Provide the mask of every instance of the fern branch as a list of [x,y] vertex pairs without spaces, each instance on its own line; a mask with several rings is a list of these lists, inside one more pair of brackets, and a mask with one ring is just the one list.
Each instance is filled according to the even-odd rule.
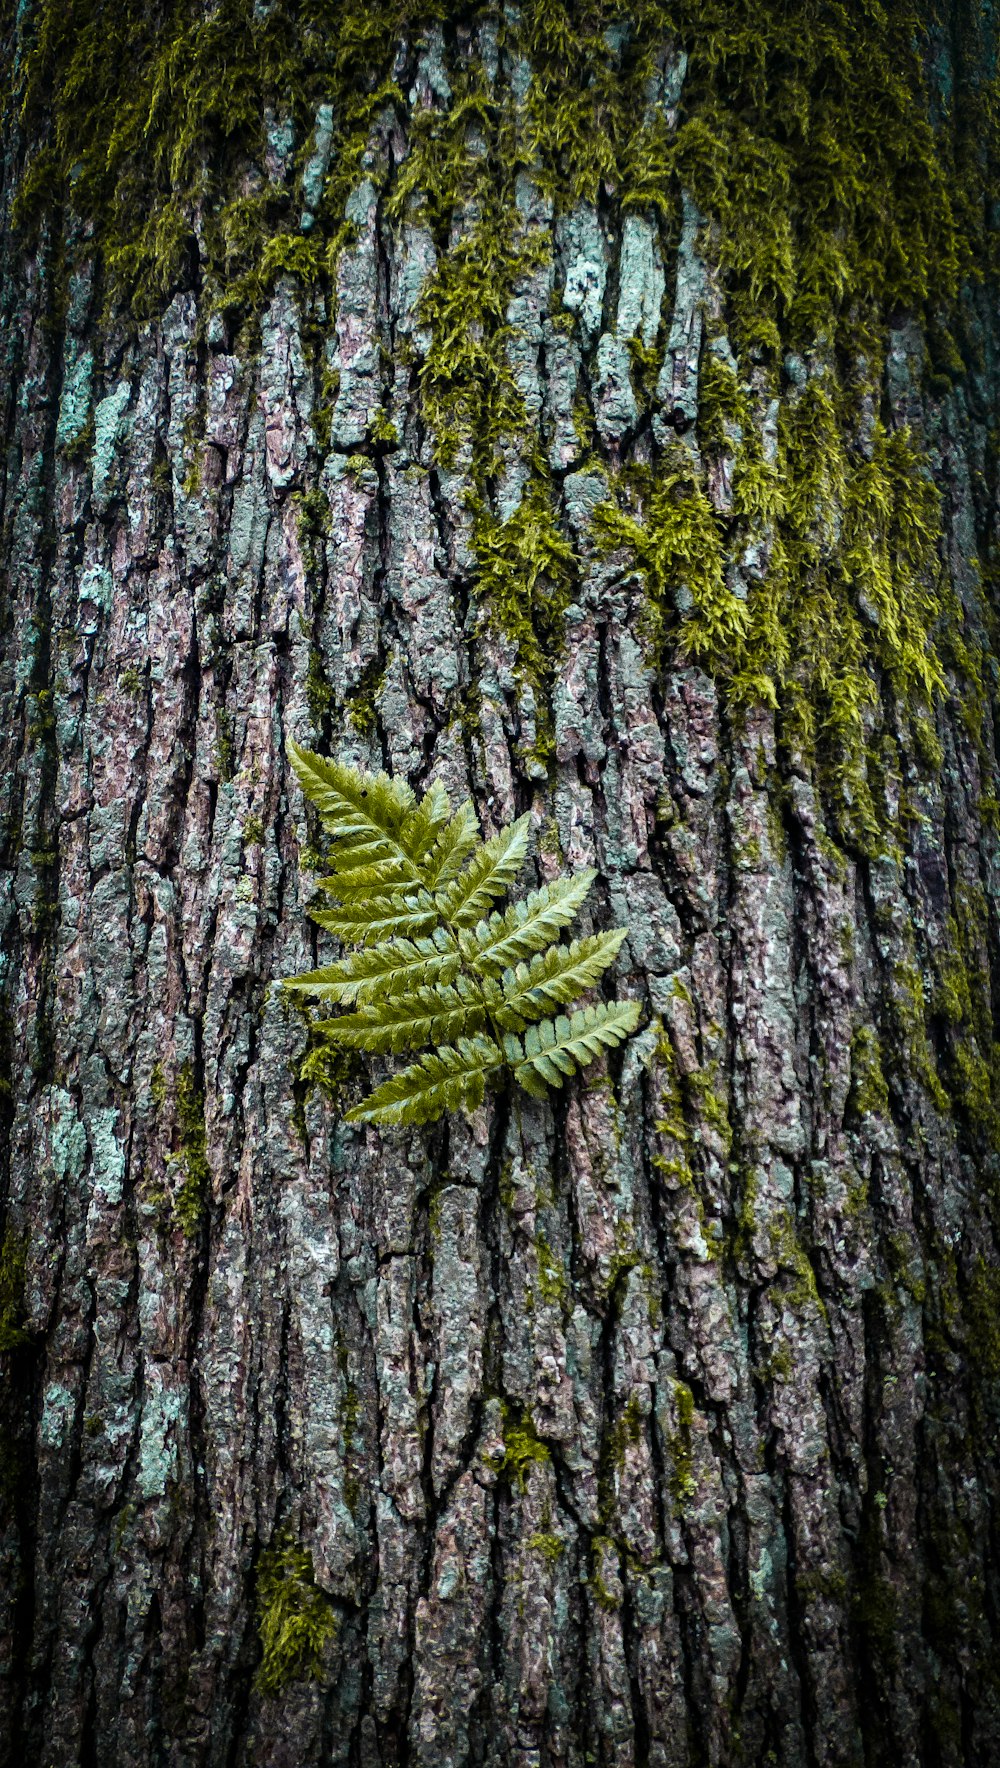
[[330,855],[331,876],[317,882],[319,886],[344,902],[365,899],[373,894],[392,893],[411,893],[422,887],[416,866],[408,859],[375,848],[370,844],[353,844],[346,835],[338,840],[339,850]]
[[423,868],[426,887],[433,890],[447,883],[456,876],[470,854],[480,843],[479,827],[474,809],[470,801],[465,801],[440,833],[434,847],[427,856]]
[[343,879],[363,866],[388,866],[382,887],[402,882],[423,883],[423,860],[436,844],[449,820],[450,804],[443,786],[433,785],[418,804],[410,787],[382,773],[372,776],[289,743],[289,754],[305,794],[316,806],[327,830],[337,838],[337,848],[332,861],[335,874]]
[[430,936],[439,923],[439,917],[432,898],[425,892],[405,894],[395,892],[386,894],[366,894],[342,906],[328,910],[310,910],[311,919],[345,943],[372,944],[385,938]]
[[335,1003],[368,1003],[417,988],[452,983],[458,974],[462,960],[454,944],[442,929],[430,939],[392,939],[376,947],[352,953],[338,962],[320,969],[284,980],[283,987],[292,992]]
[[487,1022],[487,1008],[483,997],[466,978],[459,976],[454,985],[420,989],[385,999],[329,1021],[325,1028],[326,1037],[333,1043],[375,1054],[398,1053],[428,1045],[452,1044],[483,1030]]
[[577,1011],[570,1017],[562,1015],[529,1027],[521,1046],[516,1038],[509,1035],[504,1040],[506,1054],[513,1067],[515,1079],[528,1093],[545,1098],[547,1085],[561,1087],[564,1079],[595,1059],[603,1048],[616,1046],[635,1030],[640,1014],[639,1003],[630,1001],[597,1004]]
[[490,1006],[494,1019],[503,1030],[521,1031],[527,1023],[539,1019],[554,1008],[569,1003],[593,986],[615,958],[626,935],[626,928],[571,941],[568,945],[558,944],[536,954],[529,964],[522,963],[504,973],[498,999]]
[[527,849],[530,821],[529,813],[478,848],[461,874],[438,893],[437,901],[443,915],[453,926],[471,928],[488,912],[491,903],[509,890],[522,866]]
[[621,929],[560,943],[559,932],[573,921],[596,876],[591,869],[545,886],[499,913],[490,906],[509,891],[526,856],[530,818],[525,816],[484,843],[471,802],[452,813],[447,793],[435,784],[418,800],[405,783],[360,771],[290,744],[290,754],[302,786],[333,838],[329,873],[319,884],[333,904],[310,912],[319,926],[355,949],[323,968],[284,979],[291,994],[347,1008],[314,1028],[328,1060],[339,1049],[378,1055],[425,1051],[347,1114],[351,1123],[425,1123],[455,1108],[474,1109],[482,1100],[486,1085],[507,1076],[538,1097],[630,1034],[640,1010],[634,1002],[600,1003],[548,1018],[594,985],[616,956],[626,933]]
[[370,1096],[347,1113],[348,1122],[390,1125],[433,1121],[445,1111],[462,1108],[469,1112],[482,1103],[486,1082],[503,1069],[504,1059],[502,1050],[488,1038],[477,1037],[470,1039],[461,1038],[456,1047],[444,1047],[428,1054],[383,1082]]
[[471,934],[460,930],[458,937],[463,956],[475,972],[487,975],[497,975],[514,964],[545,949],[560,930],[571,922],[589,891],[596,875],[594,869],[587,869],[571,877],[543,887],[501,914],[495,912],[488,921],[481,921]]
[[409,857],[424,870],[424,863],[441,838],[443,832],[451,819],[451,805],[445,788],[436,781],[408,817],[401,832],[401,841]]

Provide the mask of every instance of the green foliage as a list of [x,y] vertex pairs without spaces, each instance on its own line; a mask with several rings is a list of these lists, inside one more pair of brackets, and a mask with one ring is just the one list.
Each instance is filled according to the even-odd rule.
[[285,1531],[261,1556],[257,1572],[256,1613],[262,1656],[256,1679],[262,1694],[277,1695],[290,1681],[319,1678],[324,1644],[335,1633],[336,1621],[330,1601],[316,1585],[311,1555]]
[[469,802],[453,811],[443,787],[433,786],[419,802],[408,786],[383,774],[371,776],[293,745],[289,751],[300,782],[333,840],[332,874],[319,883],[339,903],[312,915],[319,924],[356,949],[328,967],[284,980],[291,994],[351,1009],[319,1023],[315,1034],[332,1049],[378,1054],[426,1051],[347,1113],[348,1121],[393,1124],[429,1122],[448,1110],[478,1107],[487,1088],[510,1079],[537,1098],[625,1039],[639,1022],[636,1002],[599,1002],[548,1017],[593,987],[618,954],[624,929],[561,942],[558,935],[573,921],[595,879],[589,870],[542,887],[500,913],[490,906],[508,893],[526,857],[529,829],[527,815],[484,842]]

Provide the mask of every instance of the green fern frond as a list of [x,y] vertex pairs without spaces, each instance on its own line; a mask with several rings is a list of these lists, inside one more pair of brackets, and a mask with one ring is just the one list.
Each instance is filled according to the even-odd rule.
[[573,876],[542,887],[501,914],[496,912],[486,921],[481,921],[471,933],[460,931],[458,937],[463,957],[475,971],[487,975],[497,975],[518,962],[546,949],[560,930],[571,922],[588,893],[596,876],[594,869],[586,869]]
[[502,987],[498,987],[499,1000],[491,1008],[496,1022],[503,1030],[518,1031],[554,1008],[571,1002],[596,983],[615,958],[626,935],[626,929],[617,929],[610,932],[572,941],[569,945],[558,944],[536,954],[529,964],[522,963],[504,973]]
[[503,1051],[486,1037],[459,1040],[457,1047],[444,1047],[428,1054],[382,1083],[369,1097],[347,1113],[348,1122],[390,1125],[433,1121],[447,1110],[475,1110],[482,1102],[487,1082],[504,1067]]
[[523,1041],[523,1056],[518,1060],[516,1038],[505,1038],[505,1050],[513,1066],[515,1081],[534,1096],[545,1097],[547,1086],[561,1086],[564,1079],[595,1059],[603,1048],[615,1047],[635,1030],[640,1014],[638,1002],[598,1003],[577,1011],[570,1017],[561,1015],[555,1020],[545,1020],[528,1028]]
[[339,840],[333,863],[337,878],[350,883],[349,874],[365,866],[389,865],[383,883],[389,886],[398,881],[423,882],[422,862],[434,847],[450,817],[450,803],[442,786],[433,785],[418,804],[411,788],[381,772],[373,777],[290,744],[289,754],[305,794],[316,804],[325,828]]
[[345,835],[343,842],[344,851],[332,857],[333,874],[320,882],[320,886],[344,902],[364,901],[375,895],[386,893],[407,894],[421,888],[418,869],[408,857],[373,849],[372,845],[352,845]]
[[349,1009],[313,1024],[317,1049],[383,1055],[424,1050],[417,1060],[387,1079],[347,1114],[348,1122],[387,1125],[429,1122],[448,1110],[477,1108],[487,1088],[512,1079],[538,1097],[633,1031],[640,1015],[636,1002],[599,1003],[553,1019],[545,1016],[592,988],[617,955],[626,933],[621,928],[560,944],[559,933],[573,921],[597,874],[590,869],[540,888],[501,912],[489,908],[509,891],[526,857],[530,826],[528,814],[484,843],[471,802],[453,812],[444,788],[433,785],[419,802],[409,787],[382,774],[368,775],[290,744],[291,758],[306,796],[316,805],[332,841],[329,875],[319,883],[335,905],[310,911],[318,926],[354,948],[334,963],[283,981],[291,995]]
[[410,858],[422,868],[435,848],[451,818],[451,805],[444,787],[435,782],[407,818],[401,833],[401,840]]
[[424,881],[428,889],[439,888],[457,876],[469,855],[480,843],[479,829],[474,808],[470,801],[464,801],[439,836],[435,846],[426,859],[424,866]]
[[405,782],[394,780],[384,773],[366,776],[347,764],[322,757],[291,742],[288,747],[289,756],[304,793],[316,807],[329,831],[343,838],[351,833],[366,834],[376,845],[385,837],[397,848],[399,832],[416,804],[415,795]]
[[331,1042],[373,1054],[397,1053],[430,1045],[452,1044],[483,1030],[487,1024],[488,1010],[483,996],[468,979],[459,976],[455,984],[416,989],[403,995],[392,996],[328,1022],[326,1033]]
[[[369,945],[391,937],[415,937],[432,935],[439,918],[433,899],[426,891],[412,894],[391,893],[383,894],[370,893],[335,909],[310,911],[311,917],[316,923],[342,941]],[[324,886],[330,881],[322,880]]]
[[529,813],[478,848],[462,873],[437,895],[441,912],[454,927],[474,927],[496,899],[506,894],[515,880],[526,855],[530,823]]
[[454,942],[439,928],[431,939],[392,939],[381,945],[352,953],[340,962],[312,972],[285,980],[283,986],[290,991],[310,995],[319,1000],[348,1004],[369,1002],[416,988],[452,983],[458,974],[461,960]]

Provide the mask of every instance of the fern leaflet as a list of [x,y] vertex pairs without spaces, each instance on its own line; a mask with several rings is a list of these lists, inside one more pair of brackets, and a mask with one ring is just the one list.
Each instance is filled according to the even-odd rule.
[[373,1053],[395,1053],[428,1045],[451,1044],[483,1029],[487,1019],[487,1006],[482,995],[461,975],[454,985],[424,988],[382,1000],[333,1020],[326,1029],[330,1042]]
[[425,864],[425,882],[428,888],[440,887],[455,878],[468,857],[480,843],[477,819],[471,802],[467,801],[462,804],[441,833]]
[[339,908],[311,911],[311,919],[344,942],[371,944],[393,936],[413,937],[432,934],[439,920],[433,900],[426,891],[413,894],[372,892],[358,900],[349,901]]
[[504,1040],[508,1055],[513,1063],[515,1080],[527,1091],[541,1097],[546,1096],[546,1085],[561,1086],[564,1078],[595,1059],[604,1047],[611,1047],[623,1041],[637,1026],[640,1010],[637,1002],[598,1003],[577,1011],[569,1018],[562,1016],[530,1027],[524,1037],[522,1058],[518,1061],[516,1051],[509,1046],[517,1040]]
[[461,958],[449,936],[439,928],[432,939],[392,939],[378,946],[353,953],[339,962],[319,970],[286,980],[285,988],[332,1002],[372,1001],[412,988],[452,982],[458,974]]
[[472,934],[458,933],[463,956],[475,971],[488,975],[497,975],[513,964],[549,947],[555,935],[572,921],[591,887],[597,873],[588,869],[532,893],[525,899],[512,905],[504,914],[494,913],[487,922],[480,922]]
[[486,1082],[504,1066],[503,1051],[489,1039],[478,1037],[473,1039],[461,1039],[456,1048],[445,1047],[427,1054],[383,1083],[365,1100],[347,1113],[347,1121],[386,1124],[417,1123],[434,1120],[446,1110],[462,1108],[469,1112],[482,1103]]
[[497,1024],[505,1030],[522,1030],[525,1024],[542,1017],[553,1008],[569,1003],[594,984],[614,960],[625,937],[625,929],[617,929],[610,932],[572,941],[569,945],[557,944],[534,956],[529,964],[519,963],[515,970],[505,972],[494,1012]]
[[574,919],[597,875],[590,869],[543,886],[501,912],[490,908],[512,888],[528,850],[530,815],[483,841],[472,805],[466,801],[453,813],[445,789],[434,784],[419,801],[407,785],[384,774],[365,775],[351,766],[290,745],[291,758],[304,792],[332,839],[329,875],[319,883],[335,905],[310,911],[318,925],[355,950],[323,968],[285,979],[284,985],[293,995],[349,1010],[319,1021],[320,1050],[354,1050],[378,1056],[423,1049],[418,1059],[389,1077],[347,1115],[350,1122],[391,1125],[431,1121],[450,1109],[476,1109],[487,1088],[511,1079],[539,1097],[634,1031],[640,1011],[635,1002],[599,1002],[553,1018],[545,1016],[578,1000],[615,960],[626,934],[622,928],[561,943],[559,935]]
[[479,846],[461,874],[438,895],[439,908],[452,926],[473,928],[488,910],[492,901],[506,894],[516,878],[526,855],[529,833],[530,815],[526,815],[491,840]]

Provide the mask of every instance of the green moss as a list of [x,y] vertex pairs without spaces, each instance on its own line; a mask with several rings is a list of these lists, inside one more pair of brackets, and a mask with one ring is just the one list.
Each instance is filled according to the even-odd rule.
[[306,680],[306,698],[312,723],[317,729],[321,728],[324,720],[328,716],[333,700],[333,691],[326,677],[322,653],[317,646],[311,645],[309,651],[308,666]]
[[387,664],[374,656],[364,666],[357,683],[349,692],[347,704],[347,718],[352,727],[362,736],[371,736],[375,729],[377,718],[377,705],[385,680]]
[[357,1052],[338,1046],[325,1035],[323,1020],[309,1019],[306,1027],[308,1036],[307,1049],[299,1064],[297,1078],[305,1093],[312,1087],[318,1087],[338,1113],[347,1108],[344,1103],[345,1095],[353,1088],[360,1072],[360,1059]]
[[399,446],[399,436],[395,425],[389,417],[387,413],[379,409],[369,423],[368,436],[371,443],[379,449],[391,449]]
[[732,1144],[732,1130],[729,1118],[728,1098],[719,1085],[720,1063],[714,1058],[705,1068],[694,1070],[683,1077],[683,1086],[688,1091],[693,1105],[704,1121],[718,1134],[727,1155]]
[[550,1532],[536,1532],[529,1537],[527,1544],[529,1550],[539,1554],[550,1566],[556,1565],[565,1552],[565,1542],[563,1538]]
[[505,1402],[503,1406],[504,1449],[503,1456],[493,1462],[496,1471],[504,1473],[524,1492],[527,1486],[533,1466],[547,1464],[551,1458],[548,1448],[538,1437],[532,1418],[527,1412],[517,1414]]
[[677,1074],[676,1059],[670,1038],[661,1025],[656,1045],[656,1072],[658,1087],[655,1127],[657,1134],[667,1139],[670,1147],[670,1153],[655,1152],[651,1157],[651,1165],[669,1181],[686,1189],[695,1188],[689,1160],[690,1134],[684,1113],[683,1098]]
[[499,521],[478,498],[474,507],[473,541],[478,567],[476,590],[481,602],[483,619],[516,645],[518,674],[534,699],[534,734],[531,743],[521,742],[523,759],[544,770],[552,759],[554,743],[550,698],[551,677],[562,645],[564,616],[577,586],[579,565],[572,547],[561,532],[555,517],[552,490],[543,473],[533,472],[517,508],[507,521]]
[[882,1067],[879,1040],[876,1031],[871,1026],[860,1026],[854,1033],[851,1046],[851,1076],[849,1102],[851,1109],[859,1116],[872,1115],[890,1118],[888,1089]]
[[882,1047],[892,1070],[902,1077],[913,1071],[922,1081],[935,1105],[942,1113],[949,1110],[949,1095],[940,1077],[927,1030],[924,982],[919,967],[910,957],[899,960],[894,966],[892,986],[887,1003],[887,1012],[893,1035]]
[[[111,299],[128,299],[139,315],[158,310],[185,276],[197,241],[209,302],[220,308],[259,307],[280,275],[291,275],[308,286],[328,271],[350,230],[344,223],[345,198],[359,177],[374,115],[400,94],[387,78],[401,28],[439,14],[439,6],[339,4],[315,0],[303,10],[280,5],[264,10],[245,0],[223,0],[209,13],[182,0],[162,14],[129,0],[72,0],[61,8],[45,0],[33,13],[34,31],[23,63],[18,99],[33,149],[17,196],[17,221],[27,236],[62,206],[91,221]],[[301,185],[317,103],[331,100],[336,123],[327,182],[311,232],[300,228]],[[290,183],[267,183],[260,170],[267,158],[267,113],[287,117],[300,148]]]
[[591,1543],[592,1561],[591,1577],[588,1581],[592,1596],[597,1606],[607,1612],[617,1612],[621,1606],[621,1601],[607,1586],[602,1575],[601,1568],[605,1554],[610,1551],[617,1557],[617,1549],[613,1540],[605,1536],[596,1536]]
[[926,25],[918,7],[903,4],[874,13],[836,5],[819,16],[809,4],[754,6],[746,0],[718,9],[704,0],[689,0],[671,11],[690,58],[674,157],[701,209],[721,219],[721,260],[741,344],[769,348],[781,338],[829,334],[854,305],[931,309],[950,300],[975,257],[983,224],[982,199],[973,214],[954,169],[959,134],[934,136],[920,57]]
[[955,913],[946,918],[945,937],[936,944],[932,956],[935,980],[926,1008],[929,1025],[943,1047],[939,1060],[940,1073],[959,1122],[993,1150],[1000,1150],[1000,1046],[995,1038],[989,982],[989,913],[981,887],[957,886],[955,896]]
[[608,1262],[608,1275],[601,1287],[602,1299],[620,1305],[620,1287],[633,1270],[640,1268],[641,1260],[635,1237],[634,1227],[630,1220],[623,1218],[615,1223],[615,1243]]
[[561,1308],[565,1307],[569,1293],[569,1285],[562,1265],[554,1256],[544,1235],[539,1232],[534,1241],[537,1265],[539,1291],[543,1299]]
[[199,1232],[210,1197],[211,1173],[207,1158],[203,1095],[196,1085],[191,1063],[184,1063],[178,1073],[175,1092],[175,1107],[179,1150],[170,1157],[178,1170],[180,1181],[173,1196],[173,1214],[175,1222],[187,1238],[194,1238]]
[[805,1604],[831,1602],[840,1607],[847,1593],[848,1583],[846,1574],[839,1569],[827,1566],[809,1570],[795,1570],[795,1590],[800,1600]]
[[794,1221],[789,1211],[783,1209],[770,1221],[768,1230],[772,1253],[784,1276],[782,1299],[798,1316],[814,1308],[826,1319],[826,1307],[818,1291],[815,1274],[807,1253],[799,1240]]
[[245,847],[258,846],[263,843],[265,830],[262,819],[258,815],[253,814],[244,821],[242,831],[242,838]]
[[646,347],[639,337],[633,336],[626,341],[631,361],[631,379],[637,407],[640,413],[650,406],[654,398],[657,382],[664,358],[664,346],[662,340]]
[[618,495],[596,506],[592,527],[599,548],[606,553],[625,548],[646,588],[648,602],[646,630],[655,655],[662,658],[669,637],[674,637],[681,655],[724,669],[747,629],[747,607],[726,586],[722,530],[687,450],[676,445],[655,470],[637,466],[621,476],[613,488]]
[[[815,761],[836,839],[872,852],[884,816],[872,788],[868,726],[882,718],[884,689],[898,700],[926,766],[936,765],[931,710],[944,685],[938,648],[938,510],[926,463],[913,439],[877,423],[862,447],[863,412],[880,398],[887,319],[898,308],[927,320],[932,375],[951,383],[963,368],[949,324],[957,292],[989,256],[985,198],[996,140],[994,88],[970,85],[958,53],[960,94],[935,131],[924,73],[927,25],[918,6],[817,10],[810,0],[636,2],[624,23],[611,1],[528,0],[497,23],[505,55],[525,57],[533,75],[522,100],[449,40],[443,53],[451,101],[407,109],[408,151],[385,191],[389,218],[426,223],[437,252],[417,309],[430,343],[413,357],[424,420],[442,464],[468,468],[476,492],[482,600],[518,647],[518,665],[539,706],[530,760],[542,769],[553,747],[545,688],[574,571],[545,487],[528,497],[527,526],[548,536],[541,572],[514,517],[500,524],[487,495],[503,462],[537,455],[515,369],[514,298],[549,250],[548,230],[530,227],[518,206],[518,175],[526,167],[557,209],[605,199],[655,217],[665,260],[675,246],[682,188],[710,219],[702,247],[718,269],[733,346],[755,372],[735,372],[713,338],[701,358],[697,435],[704,450],[735,454],[732,513],[716,515],[693,457],[675,447],[657,470],[630,468],[595,518],[598,543],[626,551],[647,592],[652,652],[701,662],[725,687],[733,706],[774,706],[784,747]],[[336,256],[355,233],[346,206],[363,173],[382,174],[371,146],[374,120],[406,100],[391,78],[399,41],[450,15],[445,4],[312,0],[306,9],[223,0],[209,13],[185,0],[158,14],[132,0],[42,0],[32,11],[16,95],[32,150],[15,205],[25,235],[72,212],[82,252],[99,255],[110,299],[153,313],[198,271],[210,306],[256,312],[281,275],[332,297]],[[318,102],[330,103],[335,126],[326,185],[303,227],[303,183]],[[668,43],[689,54],[677,129],[650,99]],[[287,124],[291,176],[268,178],[267,116]],[[975,643],[960,639],[970,726],[983,727]],[[661,352],[631,343],[640,401],[650,398]],[[776,458],[765,456],[761,429],[771,397],[785,390]],[[337,371],[327,365],[316,413],[317,438],[326,447]],[[766,569],[743,585],[724,563],[763,546]],[[818,348],[788,392],[780,383],[787,351]],[[395,445],[394,425],[380,409],[368,434],[373,449]],[[591,447],[591,412],[577,408],[582,451]]]
[[12,1352],[30,1343],[30,1334],[23,1325],[26,1317],[24,1299],[27,1243],[25,1237],[17,1233],[8,1222],[0,1249],[0,1354]]
[[318,1679],[322,1676],[324,1646],[336,1631],[336,1620],[330,1601],[316,1585],[311,1555],[285,1530],[261,1556],[257,1571],[256,1616],[262,1655],[256,1681],[263,1695],[275,1696],[292,1681]]
[[703,352],[699,367],[698,384],[697,434],[701,449],[715,453],[734,452],[751,430],[752,416],[748,397],[741,385],[736,370],[709,347]]
[[695,1414],[694,1397],[689,1387],[681,1381],[674,1380],[672,1384],[677,1428],[667,1439],[672,1465],[669,1482],[671,1494],[676,1508],[680,1510],[695,1493],[697,1488],[693,1464],[692,1426]]
[[295,494],[294,500],[299,537],[304,546],[312,547],[316,540],[327,534],[330,520],[330,506],[328,498],[318,487]]
[[1000,1382],[1000,1273],[980,1256],[974,1265],[966,1296],[965,1312],[968,1323],[968,1343],[978,1369],[985,1379],[993,1383]]

